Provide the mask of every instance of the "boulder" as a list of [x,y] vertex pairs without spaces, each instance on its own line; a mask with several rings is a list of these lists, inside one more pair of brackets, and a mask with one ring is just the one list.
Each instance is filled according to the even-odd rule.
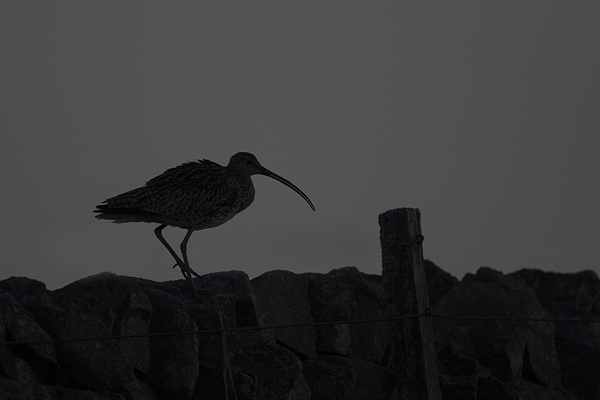
[[348,399],[357,382],[357,374],[355,370],[344,365],[312,359],[308,359],[302,362],[303,370],[303,374],[311,390],[311,400],[343,400]]
[[577,400],[565,391],[555,388],[549,388],[543,385],[536,384],[530,381],[524,380],[522,384],[518,390],[518,400]]
[[[52,292],[48,291],[42,283],[24,278],[11,278],[0,283],[0,288],[11,292],[16,301],[32,315],[39,326],[54,339],[62,340],[87,337],[111,337],[112,333],[106,322],[105,316],[96,314],[96,310],[86,305],[86,300],[82,297],[73,297],[72,289],[77,288],[78,283],[74,282],[71,287]],[[63,341],[55,343],[56,358],[60,367],[60,375],[56,380],[63,385],[94,390],[109,390],[119,388],[133,376],[133,370],[116,339],[101,339],[103,340]]]
[[348,395],[345,399],[350,400],[378,399],[385,400],[392,400],[397,398],[396,376],[391,369],[378,363],[371,362],[359,359],[329,355],[320,355],[317,360],[330,364],[349,368],[355,373],[356,379]]
[[[10,293],[0,288],[0,318],[4,340],[9,341],[35,341],[52,340],[51,336],[36,322],[33,316],[18,303]],[[28,344],[16,344],[7,346],[11,354],[26,361],[39,382],[50,384],[57,381],[60,369],[56,356],[56,351],[53,343],[32,343]]]
[[85,390],[65,387],[56,387],[52,392],[52,400],[130,400],[120,394],[112,392],[94,392],[89,390]]
[[459,280],[443,270],[430,260],[424,260],[424,266],[427,282],[428,293],[430,306],[434,304],[444,295],[448,292],[455,286],[459,284]]
[[311,391],[302,373],[302,366],[300,360],[291,352],[273,343],[255,331],[240,332],[240,339],[232,363],[238,382],[238,397],[250,400],[270,399],[293,400],[311,400]]
[[[182,333],[173,335],[151,336],[149,343],[151,357],[149,378],[152,385],[169,398],[176,399],[189,399],[194,392],[199,375],[199,335]],[[197,325],[186,311],[186,306],[183,300],[161,290],[155,289],[150,289],[145,292],[149,298],[154,311],[149,331],[150,334],[177,332],[190,332],[199,330]]]
[[[314,322],[328,322],[385,318],[384,293],[381,283],[381,277],[367,275],[358,271],[354,266],[333,270],[326,275],[310,273],[304,274],[308,280],[309,286],[308,296],[311,306]],[[375,323],[322,325],[317,327],[317,353],[331,354],[362,359],[375,362],[382,362],[388,342],[387,322],[376,322]]]
[[[263,324],[261,320],[261,314],[257,312],[256,296],[247,274],[241,271],[227,271],[207,274],[195,279],[196,285],[200,292],[198,296],[190,296],[187,288],[184,296],[176,291],[175,286],[181,287],[181,282],[169,282],[160,286],[183,299],[186,307],[186,312],[196,324],[200,330],[216,330],[247,327],[255,327]],[[231,364],[240,335],[236,332],[227,333],[202,333],[199,337],[199,365],[200,371],[194,393],[194,398],[236,399],[236,390],[243,386],[243,380],[233,369]]]
[[[532,322],[489,320],[469,320],[434,318],[434,331],[440,340],[450,347],[455,358],[474,359],[484,368],[489,369],[492,377],[489,384],[495,387],[496,379],[518,388],[524,370],[529,374],[525,378],[549,387],[560,386],[560,373],[558,359],[554,343],[554,327],[552,322]],[[551,317],[539,303],[533,290],[525,284],[486,267],[481,267],[475,275],[467,274],[461,283],[440,298],[434,307],[434,313],[452,316],[544,318]],[[442,371],[451,370],[452,366],[441,364]]]
[[37,381],[32,371],[27,362],[17,357],[13,357],[6,351],[0,351],[1,366],[2,368],[0,379],[0,398],[10,400],[51,400],[51,397],[46,387]]
[[[76,281],[53,293],[54,299],[65,304],[75,306],[100,318],[104,324],[114,336],[137,335],[148,334],[153,310],[150,301],[134,280],[128,280],[111,273],[105,272]],[[149,373],[150,363],[150,354],[149,339],[146,337],[117,339],[119,344],[130,365],[143,374]]]
[[[314,323],[311,312],[311,307],[308,297],[308,281],[304,275],[299,275],[288,271],[278,270],[267,272],[251,281],[256,296],[257,306],[264,326],[290,325],[297,324],[309,324]],[[316,328],[311,326],[277,329],[271,333],[277,342],[296,354],[302,359],[315,358],[316,354]]]
[[252,286],[247,274],[241,271],[228,271],[226,272],[217,272],[204,275],[196,280],[197,287],[207,295],[231,295],[235,296],[235,323],[237,327],[256,327],[265,323],[259,319],[262,317],[256,312],[256,297]]
[[[123,386],[133,375],[133,368],[129,365],[126,357],[116,339],[93,340],[58,342],[56,345],[57,357],[62,369],[62,382],[70,386],[96,390],[106,390],[117,389]],[[98,316],[84,312],[74,307],[65,309],[59,314],[54,315],[54,318],[44,321],[43,326],[55,339],[67,339],[93,337],[108,337],[112,336],[110,331]]]
[[[477,387],[477,400],[520,400],[514,385],[510,383],[489,375],[478,376]],[[444,400],[446,400],[445,392],[444,394]]]
[[[600,319],[600,281],[597,275],[590,270],[572,274],[542,272],[544,271],[523,269],[509,275],[512,277],[533,287],[541,303],[554,318],[567,319]],[[556,347],[561,366],[561,375],[563,387],[572,392],[580,399],[600,399],[600,331],[598,323],[582,323],[556,322]]]
[[130,381],[126,382],[124,386],[115,392],[110,392],[122,396],[128,400],[162,400],[166,398],[157,391],[154,387],[147,383],[139,381],[137,378],[133,377]]
[[[199,337],[199,365],[200,371],[193,398],[212,398],[225,400],[236,399],[236,384],[234,380],[234,375],[231,365],[231,361],[233,357],[235,343],[237,343],[239,336],[235,331],[227,333],[202,333]],[[187,303],[187,312],[200,330],[215,330],[235,328],[235,309],[236,299],[234,295],[225,294],[223,295],[210,295],[197,304]]]
[[[194,354],[183,342],[181,348],[189,353],[181,357],[192,359],[198,364],[192,398],[201,398],[227,400],[236,398],[234,375],[231,365],[235,344],[239,339],[237,332],[222,333],[217,331],[224,329],[236,328],[236,310],[245,310],[243,303],[251,301],[253,309],[253,300],[247,300],[254,296],[247,275],[242,272],[234,271],[230,273],[216,273],[196,279],[196,285],[201,288],[199,294],[194,297],[182,281],[175,281],[159,283],[138,279],[138,284],[153,301],[165,304],[177,304],[178,311],[186,315],[196,328],[187,330],[210,331],[190,336],[198,339]],[[172,301],[167,298],[177,299]]]
[[37,320],[38,317],[44,317],[46,310],[55,308],[58,312],[58,309],[52,296],[52,291],[47,290],[45,284],[36,280],[23,277],[11,277],[0,282],[0,288],[10,293],[19,304],[33,315]]
[[477,392],[478,378],[485,373],[478,361],[478,356],[467,334],[460,327],[446,324],[438,324],[434,335],[438,360],[438,369],[440,386],[445,400],[477,400]]

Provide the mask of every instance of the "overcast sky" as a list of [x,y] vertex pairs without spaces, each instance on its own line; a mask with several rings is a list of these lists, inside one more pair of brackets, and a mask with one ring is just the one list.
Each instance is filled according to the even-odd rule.
[[[171,258],[153,234],[154,224],[115,224],[94,219],[93,208],[107,198],[139,186],[171,166],[203,157],[224,165],[235,152],[252,151],[266,167],[293,182],[311,198],[317,211],[286,186],[261,175],[253,178],[257,194],[253,206],[220,227],[194,233],[189,244],[190,265],[200,273],[241,269],[253,277],[272,269],[323,272],[350,265],[368,273],[381,273],[378,214],[397,207],[417,207],[421,209],[425,256],[458,278],[484,265],[507,272],[525,268],[567,272],[600,269],[600,189],[599,185],[600,113],[600,2],[529,2],[278,1],[266,2],[60,2],[3,2],[0,6],[0,119],[2,135],[0,150],[1,199],[0,280],[15,275],[41,280],[51,289],[102,271],[157,280],[181,279]],[[185,231],[171,227],[164,234],[176,247]]]

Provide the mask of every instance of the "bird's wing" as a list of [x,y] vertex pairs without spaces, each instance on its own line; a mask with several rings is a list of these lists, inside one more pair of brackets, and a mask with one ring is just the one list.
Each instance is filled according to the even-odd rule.
[[106,201],[108,208],[122,208],[175,217],[201,217],[212,214],[226,208],[235,207],[239,199],[239,185],[237,180],[230,171],[211,161],[203,160],[196,162],[189,162],[167,170],[162,174],[148,181],[145,186],[133,190],[114,197]]
[[209,160],[199,160],[197,161],[184,163],[178,166],[170,168],[161,174],[149,180],[146,184],[147,186],[158,185],[164,185],[170,183],[182,181],[191,175],[202,174],[204,171],[207,174],[213,173],[214,174],[216,170],[224,168],[222,166]]

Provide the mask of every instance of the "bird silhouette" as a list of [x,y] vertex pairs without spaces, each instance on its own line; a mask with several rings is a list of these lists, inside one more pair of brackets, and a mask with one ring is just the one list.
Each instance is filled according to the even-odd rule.
[[[223,166],[208,160],[199,160],[195,162],[188,162],[170,169],[148,181],[145,185],[106,200],[94,210],[97,219],[111,220],[116,223],[137,222],[147,222],[160,224],[154,231],[159,241],[165,246],[176,262],[191,289],[196,293],[196,288],[191,275],[199,276],[190,266],[187,255],[187,243],[194,231],[215,227],[223,224],[248,207],[254,200],[255,190],[250,176],[259,174],[270,177],[288,186],[305,199],[314,212],[315,208],[310,199],[296,186],[282,177],[263,167],[252,153],[241,152],[232,156],[227,166]],[[188,230],[180,246],[181,258],[173,249],[162,235],[162,231],[167,225]]]

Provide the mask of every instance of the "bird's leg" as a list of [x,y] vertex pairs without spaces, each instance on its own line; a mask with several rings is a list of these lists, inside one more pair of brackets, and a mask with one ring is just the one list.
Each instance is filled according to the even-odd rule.
[[189,228],[180,246],[180,248],[183,258],[187,276],[186,278],[194,293],[198,292],[197,291],[195,285],[193,281],[192,274],[187,255],[187,243],[192,234],[195,231]]
[[176,266],[179,266],[184,277],[187,279],[186,272],[186,265],[168,243],[162,234],[162,230],[168,225],[162,224],[154,230],[154,232],[159,241],[164,245],[176,261]]

